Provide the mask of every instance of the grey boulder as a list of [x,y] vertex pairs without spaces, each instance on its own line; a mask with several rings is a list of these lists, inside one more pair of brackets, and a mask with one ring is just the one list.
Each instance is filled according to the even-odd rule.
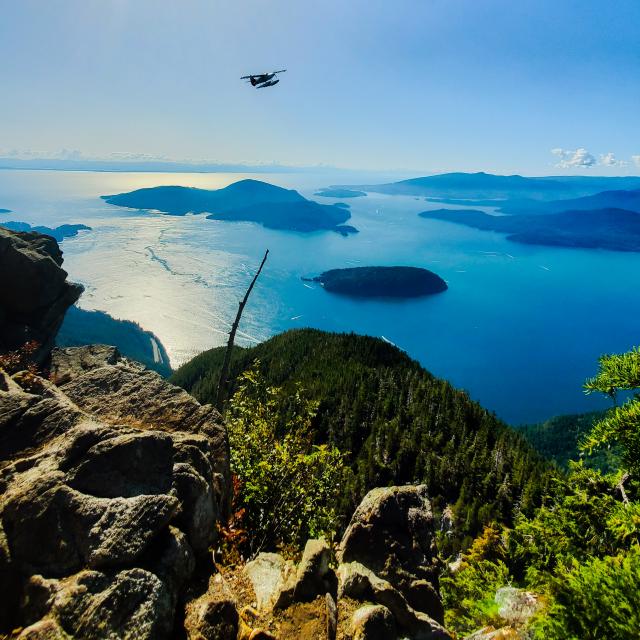
[[413,609],[424,612],[439,622],[443,622],[444,614],[439,593],[438,577],[440,566],[435,545],[435,523],[425,485],[375,488],[368,493],[357,508],[342,539],[337,557],[341,563],[358,562],[389,583],[400,592]]

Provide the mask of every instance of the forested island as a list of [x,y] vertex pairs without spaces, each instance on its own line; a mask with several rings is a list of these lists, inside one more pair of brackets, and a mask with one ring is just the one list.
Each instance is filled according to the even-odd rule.
[[422,212],[418,215],[424,218],[451,222],[482,230],[493,231],[508,234],[507,239],[517,243],[578,248],[597,248],[618,251],[640,252],[640,213],[621,209],[611,208],[605,209],[565,211],[543,215],[514,215],[496,216],[487,214],[482,211],[470,209],[466,210],[440,209]]
[[372,267],[358,267],[328,270],[315,277],[302,279],[308,281],[319,282],[325,290],[335,293],[358,298],[408,298],[419,297],[443,292],[448,288],[446,282],[436,274],[424,268],[401,266],[376,266]]
[[208,213],[207,219],[256,222],[268,228],[304,232],[330,230],[345,235],[356,232],[355,228],[344,224],[350,217],[350,213],[343,207],[324,205],[308,200],[295,190],[286,189],[261,181],[246,179],[234,183],[222,189],[212,190],[178,186],[161,186],[136,190],[131,192],[101,197],[109,204],[179,216],[191,213]]

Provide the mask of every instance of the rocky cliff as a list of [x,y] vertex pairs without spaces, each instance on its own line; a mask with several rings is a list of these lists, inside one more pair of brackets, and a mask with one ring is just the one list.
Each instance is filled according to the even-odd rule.
[[25,341],[37,340],[36,364],[46,360],[50,375],[37,375],[33,369],[10,373],[0,368],[0,506],[0,632],[23,627],[21,638],[165,638],[173,634],[185,590],[198,566],[212,564],[207,551],[215,541],[217,523],[224,517],[229,480],[228,444],[219,414],[211,406],[202,406],[184,391],[164,381],[158,374],[122,357],[114,347],[92,346],[51,351],[51,343],[68,307],[78,298],[82,287],[66,282],[61,253],[52,237],[0,231],[2,352],[20,348]]
[[62,268],[62,253],[54,238],[37,233],[14,232],[0,227],[0,334],[0,353],[17,349],[29,341],[36,341],[39,345],[34,354],[35,361],[43,362],[50,352],[57,332],[63,320],[67,308],[77,300],[83,291],[83,287],[66,281],[67,274]]
[[7,615],[5,626],[51,625],[77,638],[163,638],[171,634],[180,597],[193,574],[198,557],[203,557],[216,536],[216,525],[224,511],[229,477],[226,435],[215,409],[201,405],[185,392],[165,382],[159,375],[121,357],[113,347],[85,347],[53,352],[52,381],[25,373],[0,376],[0,485],[3,495],[0,511],[2,559],[2,597]]

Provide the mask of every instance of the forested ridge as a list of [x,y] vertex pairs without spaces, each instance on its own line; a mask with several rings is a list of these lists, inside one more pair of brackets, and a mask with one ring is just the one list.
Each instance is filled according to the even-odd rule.
[[[232,358],[230,378],[234,380],[257,360],[267,383],[294,392],[298,383],[312,400],[320,401],[312,427],[316,441],[333,445],[346,452],[353,474],[342,495],[341,514],[347,518],[368,489],[376,486],[423,482],[427,484],[436,510],[440,513],[449,505],[454,509],[454,535],[450,536],[452,549],[464,547],[490,522],[511,523],[518,512],[531,513],[541,502],[556,471],[517,433],[447,382],[432,375],[403,352],[379,339],[351,334],[337,334],[308,329],[288,331],[250,349],[235,348]],[[216,348],[201,354],[180,368],[171,378],[172,382],[186,389],[204,403],[214,400],[224,349]]]
[[570,461],[582,460],[587,468],[597,469],[606,472],[611,472],[619,468],[619,452],[616,447],[589,452],[581,452],[578,445],[590,431],[595,423],[603,417],[604,412],[597,411],[587,413],[555,416],[541,423],[521,426],[517,429],[531,444],[544,457],[554,461],[563,469],[568,469]]

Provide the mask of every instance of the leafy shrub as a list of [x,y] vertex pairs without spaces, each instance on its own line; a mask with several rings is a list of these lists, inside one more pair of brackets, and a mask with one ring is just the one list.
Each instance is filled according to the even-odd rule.
[[582,561],[591,556],[602,556],[616,553],[619,548],[617,537],[608,526],[608,521],[618,510],[621,503],[616,499],[615,478],[584,467],[581,463],[572,463],[570,475],[555,482],[554,495],[530,518],[520,515],[513,530],[508,535],[509,562],[516,578],[525,578],[529,586],[540,588],[560,564],[565,564],[574,558]]
[[[253,367],[242,375],[236,392],[230,401],[226,418],[231,452],[231,469],[236,479],[238,489],[235,493],[233,511],[246,533],[240,540],[244,552],[252,556],[262,550],[283,547],[298,549],[310,537],[324,537],[330,540],[335,536],[338,520],[336,510],[342,480],[346,472],[343,455],[337,448],[327,445],[313,445],[311,421],[317,410],[317,403],[306,399],[299,386],[292,394],[266,384],[259,371],[259,363],[255,362]],[[236,531],[241,526],[236,522]]]
[[475,539],[469,551],[460,558],[455,567],[441,577],[440,584],[445,610],[445,623],[447,628],[463,635],[488,625],[501,626],[501,619],[498,613],[498,605],[495,600],[495,594],[498,589],[510,583],[509,571],[505,563],[505,549],[501,531],[495,524],[486,527],[480,536]]
[[591,560],[583,564],[574,561],[567,567],[559,571],[551,586],[554,599],[548,614],[541,622],[537,630],[536,638],[551,640],[629,640],[638,638],[640,626],[640,547],[634,546],[627,554]]

